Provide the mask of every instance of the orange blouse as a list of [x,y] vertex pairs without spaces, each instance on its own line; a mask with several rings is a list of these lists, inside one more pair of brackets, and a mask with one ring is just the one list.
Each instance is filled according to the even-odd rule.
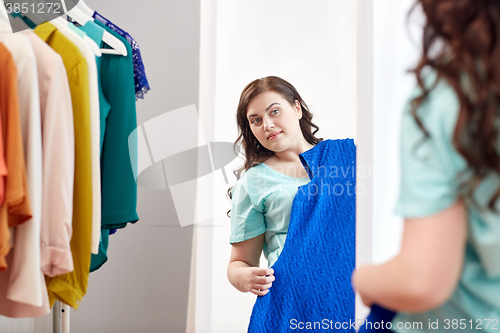
[[0,167],[0,177],[4,184],[4,200],[0,208],[0,271],[7,269],[7,264],[5,258],[10,249],[9,240],[10,238],[9,227],[14,227],[24,222],[28,221],[32,217],[28,194],[26,178],[26,173],[21,131],[17,89],[17,69],[10,53],[4,45],[0,43],[0,83],[0,116],[4,155],[6,169]]

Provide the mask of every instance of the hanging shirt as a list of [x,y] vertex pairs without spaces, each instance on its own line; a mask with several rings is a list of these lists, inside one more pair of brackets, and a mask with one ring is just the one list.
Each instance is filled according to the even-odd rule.
[[[36,58],[28,38],[19,34],[5,34],[0,36],[0,40],[8,49],[16,65],[17,71],[17,87],[19,102],[19,114],[21,127],[24,158],[26,165],[26,176],[30,205],[32,213],[32,218],[15,228],[15,232],[12,262],[8,263],[11,268],[0,275],[9,276],[7,284],[0,283],[0,288],[7,289],[7,299],[17,302],[37,306],[42,306],[42,292],[46,292],[40,261],[40,247],[42,188],[42,156],[40,110],[40,104]],[[0,298],[0,302],[6,301]]]
[[[106,119],[111,107],[106,99],[102,90],[101,77],[101,57],[95,57],[97,70],[98,80],[99,103],[100,115],[100,153],[102,153],[102,148],[104,137],[105,130],[106,126]],[[105,29],[99,26],[92,21],[87,21],[84,26],[78,27],[83,31],[102,49],[104,44],[103,45],[102,37]]]
[[[131,49],[126,40],[110,29],[106,27],[97,20],[96,24],[120,40],[127,48],[127,56],[103,54],[101,58],[101,84],[104,96],[110,105],[109,112],[101,115],[104,133],[101,158],[102,174],[102,199],[103,203],[102,214],[102,225],[106,228],[124,228],[128,222],[134,222],[138,220],[136,209],[137,201],[137,187],[134,179],[129,156],[128,137],[137,126],[136,107],[134,93],[132,54]],[[102,42],[102,48],[111,48]]]
[[291,207],[298,187],[309,182],[309,178],[296,178],[281,173],[268,166],[263,162],[248,169],[237,182],[231,191],[232,200],[231,219],[231,230],[230,243],[241,242],[265,233],[265,241],[263,249],[264,255],[268,262],[269,268],[277,260],[284,246],[289,224]]
[[11,22],[14,29],[20,31],[28,37],[36,56],[38,76],[42,130],[43,172],[43,183],[51,186],[43,186],[41,236],[41,260],[42,272],[49,277],[73,271],[73,261],[70,246],[73,202],[67,198],[73,198],[74,168],[74,144],[73,113],[67,75],[61,57],[34,33],[18,15]]
[[[51,184],[43,187],[41,230],[41,271],[49,276],[67,273],[73,270],[73,261],[70,249],[72,205],[74,174],[74,136],[71,98],[67,76],[61,57],[30,30],[19,29],[28,37],[36,57],[37,64],[40,112],[41,117],[43,164],[42,174],[43,184]],[[0,303],[0,314],[11,317],[36,317],[44,315],[50,312],[50,308],[45,280],[42,273],[38,279],[30,279],[29,283],[34,285],[37,280],[42,286],[42,305],[37,307],[23,303],[10,301],[2,287],[5,281],[0,281],[0,300],[6,300]],[[32,288],[26,288],[27,292]]]
[[[6,165],[3,139],[3,135],[1,132],[1,125],[0,128],[0,205],[2,205],[4,201],[5,193],[5,177],[7,174],[7,169]],[[0,33],[2,32],[6,33],[13,29],[10,26],[6,10],[0,7]],[[0,259],[2,256],[1,254],[2,250],[2,239],[3,239],[1,235],[3,231],[4,231],[0,225]],[[7,237],[8,233],[3,236]],[[1,262],[0,264],[0,271],[1,269]]]
[[94,12],[93,17],[94,19],[115,32],[125,39],[132,49],[132,54],[134,70],[134,81],[135,85],[136,99],[143,99],[145,94],[150,90],[150,87],[146,77],[145,68],[142,59],[140,51],[139,44],[125,31],[121,29],[108,20],[97,12]]
[[42,127],[43,183],[51,186],[43,186],[42,213],[41,251],[41,264],[44,274],[51,277],[73,271],[73,260],[70,247],[70,243],[72,232],[72,222],[73,200],[67,200],[73,197],[73,189],[75,166],[75,144],[71,95],[67,74],[61,56],[51,48],[32,31],[23,31],[30,41],[36,56],[40,94],[40,107]]
[[98,253],[100,234],[101,204],[100,181],[100,171],[99,146],[100,134],[99,105],[98,80],[95,56],[90,48],[78,33],[86,36],[84,32],[76,28],[70,28],[71,23],[68,25],[56,24],[57,29],[75,45],[77,46],[81,53],[85,58],[87,63],[89,95],[90,103],[91,149],[92,181],[92,225],[91,252],[95,254]]
[[[401,184],[399,197],[395,210],[396,214],[409,218],[423,217],[435,214],[448,208],[457,201],[457,189],[463,179],[456,179],[457,174],[467,167],[466,161],[453,145],[453,136],[459,114],[460,104],[454,89],[442,79],[426,98],[423,104],[418,108],[417,113],[424,127],[430,133],[430,139],[423,140],[424,136],[410,112],[411,108],[410,102],[406,105],[402,119],[401,134]],[[449,332],[452,328],[453,320],[466,323],[466,331],[471,331],[477,327],[486,333],[497,332],[493,320],[487,329],[486,324],[488,319],[500,320],[500,217],[489,210],[480,211],[467,202],[468,232],[462,274],[454,292],[447,302],[435,309],[419,313],[409,313],[399,312],[392,321],[394,332],[414,332],[405,328],[397,329],[397,323],[406,322],[422,322],[424,328],[419,332]],[[481,207],[485,207],[500,183],[500,175],[488,174],[472,195]],[[432,71],[424,75],[424,83],[428,88],[435,82],[436,73]],[[429,320],[434,323],[439,319],[439,329],[429,329]],[[415,89],[410,99],[420,95],[421,89]],[[444,328],[449,321],[449,329]]]
[[[106,119],[111,109],[111,107],[106,98],[102,89],[101,76],[102,76],[101,69],[101,57],[96,57],[96,62],[98,77],[99,103],[100,113],[100,152],[102,155],[102,149],[106,127]],[[101,228],[101,225],[99,225],[100,232],[99,237],[99,245],[97,253],[93,252],[91,263],[90,272],[94,271],[103,265],[107,260],[107,252],[109,241],[110,230],[105,228]],[[92,21],[89,21],[83,26],[78,27],[95,41],[100,48],[104,48],[104,42],[102,41],[102,37],[105,30]]]
[[73,258],[74,268],[73,272],[47,278],[47,285],[51,307],[56,299],[76,309],[87,290],[90,261],[92,217],[92,179],[91,146],[90,112],[89,85],[87,62],[77,46],[76,46],[50,23],[46,22],[35,28],[34,32],[60,55],[66,69],[72,101],[73,111],[75,146],[75,164],[73,206],[71,249]]
[[[3,138],[2,127],[0,123],[0,205],[2,205],[4,201],[5,197],[5,178],[7,175],[7,168],[5,158],[5,154]],[[0,248],[1,250],[1,246],[2,240],[1,242],[2,237],[0,235]],[[0,226],[0,233],[4,230]],[[1,108],[0,110],[0,115],[1,113]]]
[[[132,51],[126,40],[96,20],[96,23],[124,43],[127,48],[127,56],[102,54],[101,63],[100,79],[103,93],[110,106],[109,114],[105,115],[101,114],[101,122],[105,124],[105,131],[102,148],[101,163],[102,218],[101,223],[103,229],[123,228],[130,222],[136,222],[138,218],[136,210],[137,204],[137,188],[130,159],[128,143],[129,136],[137,126],[132,55]],[[106,262],[109,231],[101,230],[102,239],[99,254],[92,256],[91,271],[96,270]],[[106,44],[102,48],[110,48]]]
[[0,43],[0,85],[0,107],[1,113],[0,118],[2,129],[6,165],[8,174],[5,178],[5,193],[4,202],[0,207],[0,271],[7,269],[7,263],[5,257],[10,249],[10,234],[9,227],[14,227],[31,219],[32,215],[29,199],[26,176],[26,169],[23,149],[17,86],[17,69],[11,54],[4,44]]
[[[273,266],[275,280],[267,295],[257,297],[250,320],[248,332],[276,333],[285,332],[295,332],[299,327],[299,321],[306,328],[305,323],[321,323],[321,327],[316,326],[314,331],[355,332],[354,326],[334,327],[335,323],[355,323],[355,296],[352,288],[350,276],[355,266],[355,189],[356,177],[355,170],[356,154],[353,139],[344,140],[324,140],[299,156],[311,180],[307,185],[300,186],[293,201],[286,242],[280,256]],[[325,327],[325,318],[330,326]]]
[[27,36],[17,34],[9,34],[2,37],[9,48],[18,68],[18,89],[21,124],[29,190],[29,196],[33,215],[32,219],[15,228],[15,239],[14,246],[6,258],[10,267],[7,271],[0,273],[0,314],[6,316],[14,318],[23,318],[36,317],[48,314],[50,310],[45,280],[41,267],[40,235],[42,226],[42,153],[38,74],[38,66],[33,49]]
[[[0,123],[0,207],[3,203],[5,198],[5,182],[7,174],[6,157],[4,146],[2,128]],[[6,267],[6,263],[4,258],[6,253],[8,253],[10,247],[9,242],[10,234],[8,226],[8,221],[4,221],[4,224],[0,219],[0,271]],[[1,107],[3,104],[0,97],[0,115],[2,111]],[[1,48],[0,51],[1,52],[9,51],[5,48]],[[0,53],[0,61],[2,60],[2,56]],[[5,65],[0,62],[0,66]]]
[[[97,75],[97,81],[99,100],[99,122],[100,130],[99,159],[102,151],[102,144],[104,140],[104,134],[106,127],[106,122],[105,120],[111,108],[102,90],[101,79],[101,57],[95,57],[96,61]],[[102,36],[104,32],[104,29],[100,27],[92,21],[88,21],[84,26],[79,28],[101,48],[102,48]],[[92,234],[92,254],[98,255],[100,251],[102,239],[101,232],[102,234],[101,225],[101,212],[99,208],[98,216],[99,220],[99,225],[93,225]],[[107,237],[107,232],[105,232],[105,237]],[[101,179],[99,178],[99,187]],[[98,195],[101,195],[100,190]],[[99,176],[101,176],[99,172]]]

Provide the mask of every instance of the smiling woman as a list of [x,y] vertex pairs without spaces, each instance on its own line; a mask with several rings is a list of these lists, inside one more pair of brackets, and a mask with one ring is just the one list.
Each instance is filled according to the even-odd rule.
[[[292,177],[286,182],[275,182],[271,187],[291,186],[289,193],[292,200],[298,186],[309,181],[306,171],[299,158],[300,154],[310,149],[323,140],[313,135],[320,129],[312,121],[313,116],[295,88],[288,82],[278,77],[271,76],[255,80],[246,86],[241,95],[237,111],[237,122],[241,133],[236,142],[241,142],[246,158],[244,167],[238,170],[241,175],[242,170],[247,171],[254,166],[252,173],[256,170],[262,170],[261,163],[279,172],[285,170],[284,174]],[[238,227],[233,220],[231,243],[239,243],[232,246],[231,262],[228,268],[228,277],[231,283],[239,290],[245,292],[252,292],[257,295],[265,295],[269,289],[261,283],[247,283],[257,277],[265,284],[269,284],[273,278],[269,270],[236,269],[240,267],[258,267],[264,233],[256,238],[250,236],[257,236],[261,226],[250,227],[250,220],[243,220]],[[281,202],[274,208],[280,213],[266,212],[268,219],[266,227],[266,247],[264,251],[270,267],[277,259],[285,242],[292,201]],[[228,191],[228,195],[232,198],[233,186]],[[296,182],[300,175],[300,184]],[[240,206],[238,213],[242,214]],[[241,191],[239,185],[236,190]],[[311,131],[314,126],[315,132]]]
[[[237,171],[245,173],[227,193],[232,200],[231,232],[230,241],[232,245],[230,261],[227,271],[229,281],[238,290],[260,296],[254,306],[248,332],[284,332],[291,321],[297,318],[306,318],[312,322],[336,313],[336,318],[347,321],[354,318],[354,297],[348,277],[349,272],[354,268],[355,220],[354,192],[348,188],[355,185],[354,171],[347,177],[340,177],[326,173],[320,173],[322,169],[337,167],[349,170],[355,162],[355,148],[352,140],[324,140],[314,135],[319,129],[312,121],[312,115],[303,99],[292,85],[279,77],[270,76],[252,81],[242,92],[237,111],[237,121],[240,133],[236,143],[240,141],[246,156],[245,165]],[[258,267],[262,251],[268,262],[268,268]],[[337,187],[348,189],[337,193]],[[338,307],[334,304],[343,304],[339,314]],[[335,213],[330,212],[339,206]],[[306,300],[301,294],[308,295]]]
[[262,79],[255,80],[246,86],[241,95],[237,111],[237,122],[240,130],[240,134],[236,141],[241,143],[247,158],[245,162],[245,170],[255,163],[259,163],[271,159],[271,163],[275,165],[282,163],[300,165],[298,154],[309,149],[322,140],[313,136],[320,128],[312,122],[312,115],[303,99],[292,85],[279,77],[270,76]]
[[[278,93],[273,91],[267,91],[257,96],[248,103],[248,114],[253,113],[247,117],[250,123],[250,129],[261,145],[267,149],[275,152],[275,156],[280,160],[286,163],[287,159],[283,152],[286,144],[300,143],[304,141],[303,135],[299,136],[300,130],[299,120],[302,118],[302,110],[301,105],[297,99],[292,105],[282,96]],[[277,156],[278,152],[282,157]]]

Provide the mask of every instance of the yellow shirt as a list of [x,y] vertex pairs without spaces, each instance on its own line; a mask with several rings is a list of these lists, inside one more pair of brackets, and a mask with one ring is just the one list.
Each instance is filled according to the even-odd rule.
[[74,266],[74,271],[66,274],[46,278],[50,304],[53,305],[56,299],[76,309],[87,290],[91,253],[92,219],[92,190],[90,112],[89,85],[88,72],[86,60],[77,47],[50,23],[46,22],[36,27],[33,31],[61,56],[67,72],[73,108],[75,147],[75,169],[73,203],[73,211],[71,248]]

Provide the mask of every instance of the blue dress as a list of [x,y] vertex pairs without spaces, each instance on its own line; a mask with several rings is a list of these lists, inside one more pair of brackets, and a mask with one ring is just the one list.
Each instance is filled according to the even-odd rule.
[[355,265],[355,219],[356,149],[352,138],[342,140],[324,140],[309,150],[298,155],[311,180],[308,184],[299,187],[292,203],[291,216],[285,245],[278,259],[272,267],[276,279],[266,295],[258,297],[252,312],[248,332],[255,333],[294,332],[298,331],[317,332],[333,331],[338,332],[355,332],[355,296],[351,284],[351,275]]

